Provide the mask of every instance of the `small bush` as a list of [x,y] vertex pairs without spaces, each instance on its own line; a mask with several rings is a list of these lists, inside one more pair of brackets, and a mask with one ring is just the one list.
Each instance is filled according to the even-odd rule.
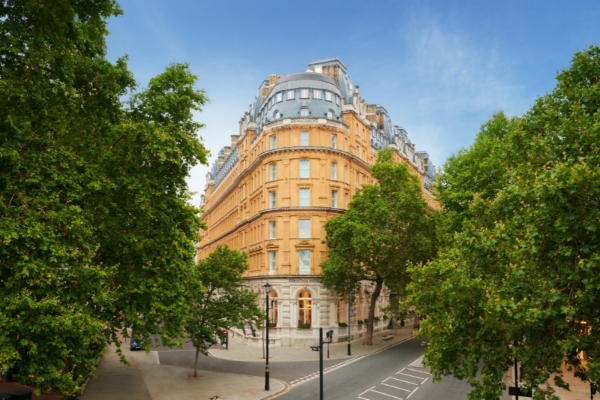
[[311,328],[311,324],[299,324],[298,327],[298,329],[309,329]]
[[378,317],[374,317],[374,321],[377,322],[381,319]]
[[390,318],[386,315],[384,315],[383,318],[384,321],[388,320]]
[[344,322],[340,322],[339,324],[338,322],[338,326],[342,328],[349,326],[347,325],[348,324]]
[[359,325],[363,325],[364,324],[363,320],[359,320],[357,321]]

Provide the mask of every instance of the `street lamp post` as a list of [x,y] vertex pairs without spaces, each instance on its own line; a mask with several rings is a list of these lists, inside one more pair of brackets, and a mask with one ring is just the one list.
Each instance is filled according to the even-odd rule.
[[270,371],[269,370],[269,294],[271,286],[268,281],[264,286],[266,295],[266,316],[265,320],[266,324],[266,355],[265,378],[265,390],[268,391],[270,390],[269,375]]
[[347,321],[348,333],[347,354],[349,357],[351,354],[351,318],[350,301],[351,297],[350,296],[350,289],[351,285],[349,281],[348,283],[347,297],[348,309],[348,314]]

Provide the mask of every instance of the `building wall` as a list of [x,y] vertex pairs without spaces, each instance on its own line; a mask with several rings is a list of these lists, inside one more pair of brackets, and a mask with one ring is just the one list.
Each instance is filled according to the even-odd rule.
[[[426,153],[416,153],[404,131],[392,125],[384,108],[369,105],[355,92],[350,91],[345,71],[334,65],[325,70],[338,79],[337,83],[328,77],[314,74],[271,75],[261,86],[260,98],[240,122],[240,134],[232,137],[232,145],[220,151],[218,160],[208,178],[203,207],[208,230],[203,232],[198,252],[198,259],[206,258],[220,243],[248,253],[250,267],[245,275],[246,285],[258,292],[268,279],[273,288],[279,308],[275,336],[275,345],[302,346],[314,343],[319,327],[336,328],[339,322],[346,322],[347,316],[339,312],[340,298],[320,285],[321,264],[326,258],[324,223],[345,211],[353,196],[362,185],[375,183],[369,168],[376,160],[378,149],[385,145],[394,148],[396,159],[409,164],[422,181],[425,195],[432,210],[438,207],[426,184],[433,176]],[[312,316],[311,329],[299,329],[299,294],[303,292],[310,293]],[[351,318],[356,334],[360,334],[357,322],[366,309],[364,295],[356,305]],[[247,343],[258,345],[260,340],[248,332],[238,332]],[[382,295],[379,307],[387,306],[387,295]],[[337,89],[339,82],[346,82],[344,90]],[[384,321],[380,320],[376,329],[383,329]],[[338,338],[347,331],[341,328]],[[335,176],[331,165],[335,163]]]

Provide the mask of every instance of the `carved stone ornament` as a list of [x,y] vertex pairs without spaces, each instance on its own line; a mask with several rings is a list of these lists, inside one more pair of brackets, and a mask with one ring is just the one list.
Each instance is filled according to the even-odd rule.
[[296,244],[296,247],[314,247],[314,245],[311,241],[307,240],[302,240]]

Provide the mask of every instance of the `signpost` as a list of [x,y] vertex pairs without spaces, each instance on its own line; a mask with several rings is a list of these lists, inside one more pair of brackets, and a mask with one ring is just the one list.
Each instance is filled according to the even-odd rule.
[[323,400],[323,344],[328,344],[328,349],[331,342],[332,344],[333,330],[331,330],[326,333],[328,341],[323,341],[323,329],[322,326],[319,330],[319,346],[311,346],[312,351],[319,351],[320,379],[320,400]]

